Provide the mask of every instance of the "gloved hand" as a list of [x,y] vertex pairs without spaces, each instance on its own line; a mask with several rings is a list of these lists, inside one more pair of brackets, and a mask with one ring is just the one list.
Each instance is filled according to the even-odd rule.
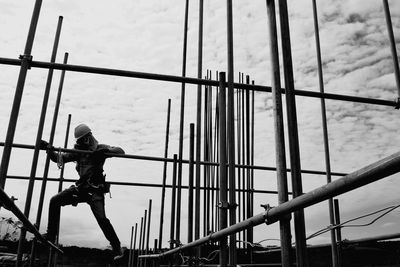
[[52,148],[52,147],[47,141],[41,140],[40,143],[40,149],[48,151],[48,150]]
[[104,154],[109,152],[109,149],[107,148],[100,148],[100,149],[93,151],[92,156],[95,160],[102,160],[106,158],[107,156]]

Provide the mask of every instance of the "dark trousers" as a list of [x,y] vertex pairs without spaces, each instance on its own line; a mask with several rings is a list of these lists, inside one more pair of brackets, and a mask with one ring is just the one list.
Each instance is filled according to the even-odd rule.
[[110,243],[114,250],[118,250],[120,247],[120,242],[116,234],[114,229],[109,220],[106,216],[105,211],[104,193],[90,193],[85,190],[77,190],[78,187],[72,186],[59,193],[51,198],[50,203],[49,209],[48,228],[47,233],[49,241],[54,241],[55,239],[60,219],[60,212],[61,206],[70,205],[75,205],[75,206],[79,203],[86,202],[90,207],[99,225],[105,236]]

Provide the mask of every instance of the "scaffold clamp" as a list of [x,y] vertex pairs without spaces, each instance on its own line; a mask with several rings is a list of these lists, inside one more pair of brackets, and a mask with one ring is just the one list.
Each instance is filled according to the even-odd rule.
[[20,54],[19,59],[24,60],[24,59],[28,61],[29,65],[28,63],[28,69],[31,69],[31,63],[33,59],[33,56],[32,55],[28,55],[24,54],[25,55],[21,55]]
[[[0,207],[4,207],[5,209],[10,210],[10,207],[6,205],[2,202],[0,203]],[[13,196],[12,195],[10,199],[13,203],[17,200],[19,199],[17,198],[16,198]]]
[[229,202],[225,201],[223,202],[219,202],[217,206],[219,207],[217,208],[228,209],[234,209],[239,205],[236,203],[230,204]]
[[270,223],[268,220],[268,213],[269,211],[272,207],[268,204],[261,204],[260,206],[264,208],[266,212],[265,218],[265,222],[268,226]]
[[396,109],[400,109],[400,98],[399,96],[396,100],[395,110]]

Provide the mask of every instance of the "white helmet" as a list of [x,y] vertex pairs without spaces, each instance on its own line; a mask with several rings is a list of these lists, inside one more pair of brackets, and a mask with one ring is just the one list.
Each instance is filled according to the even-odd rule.
[[80,139],[81,138],[89,133],[91,133],[91,129],[85,124],[79,124],[79,125],[75,127],[74,135],[76,140]]

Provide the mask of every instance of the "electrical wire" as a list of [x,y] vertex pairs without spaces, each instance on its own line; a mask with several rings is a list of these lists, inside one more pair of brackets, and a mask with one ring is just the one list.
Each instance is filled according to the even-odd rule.
[[[357,217],[344,222],[336,225],[331,225],[312,234],[305,239],[307,240],[313,238],[320,235],[337,228],[356,227],[361,227],[368,226],[374,223],[378,220],[399,207],[400,207],[400,205],[395,205],[397,206],[392,206],[388,207],[369,213],[368,214]],[[356,220],[357,220],[374,215],[384,211],[386,211],[368,223],[363,224],[345,225],[347,224]]]

